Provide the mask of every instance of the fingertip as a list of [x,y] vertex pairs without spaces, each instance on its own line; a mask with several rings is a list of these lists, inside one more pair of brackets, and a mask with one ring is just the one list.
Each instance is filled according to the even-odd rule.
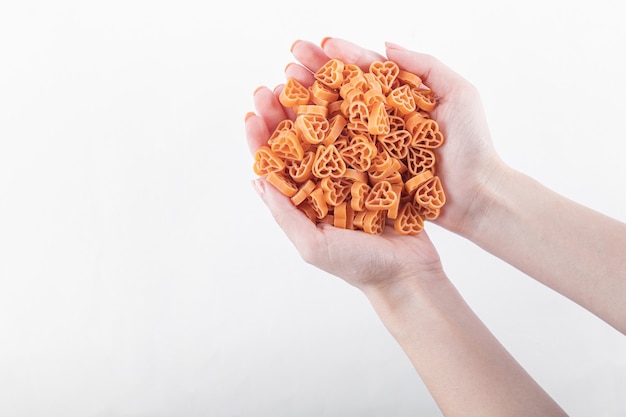
[[325,45],[328,41],[332,39],[332,37],[325,37],[321,40],[320,45],[322,49],[323,49]]
[[407,49],[397,44],[388,41],[384,43],[386,44],[385,45],[388,50],[395,50],[402,51]]
[[255,113],[250,111],[251,112],[247,112],[244,118],[244,122],[246,122],[252,117],[256,115]]
[[253,96],[254,96],[260,91],[263,89],[267,88],[266,86],[260,85],[262,86],[258,86],[253,92]]
[[302,40],[298,39],[296,40],[292,43],[292,44],[290,48],[290,52],[294,52],[293,51],[298,43],[302,42],[300,41]]
[[313,73],[309,70],[301,65],[294,63],[292,63],[285,68],[284,74],[287,79],[293,78],[303,85],[308,86],[312,85],[315,79]]
[[328,58],[321,47],[317,44],[312,42],[303,40],[295,43],[292,47],[291,53],[296,60],[303,66],[313,72],[317,71],[320,68],[327,62]]

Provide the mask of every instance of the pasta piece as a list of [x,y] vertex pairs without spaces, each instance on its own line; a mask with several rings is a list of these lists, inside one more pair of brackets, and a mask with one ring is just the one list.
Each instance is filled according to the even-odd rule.
[[282,105],[289,108],[300,105],[308,103],[310,99],[310,91],[295,79],[291,78],[287,80],[287,81],[284,87],[279,96],[279,100]]

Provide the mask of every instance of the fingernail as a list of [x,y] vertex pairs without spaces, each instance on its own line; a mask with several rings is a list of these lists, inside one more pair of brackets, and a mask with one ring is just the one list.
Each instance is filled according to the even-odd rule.
[[324,46],[328,40],[329,41],[333,37],[324,37],[321,42],[320,44],[323,49],[324,47]]
[[385,42],[385,44],[388,49],[397,50],[405,50],[407,49],[397,44],[389,42]]
[[284,72],[286,72],[289,67],[295,63],[291,62],[287,64],[284,69]]
[[253,93],[253,96],[257,94],[257,92],[264,88],[267,88],[264,86],[260,86],[256,88]]
[[260,197],[263,197],[264,191],[265,193],[265,186],[262,180],[260,179],[256,179],[252,181],[252,184],[255,190]]
[[297,40],[293,42],[290,48],[290,52],[294,52],[293,51],[296,45],[300,42],[301,42],[301,40]]
[[255,116],[255,113],[253,112],[247,112],[245,116],[244,121],[247,121],[250,117]]

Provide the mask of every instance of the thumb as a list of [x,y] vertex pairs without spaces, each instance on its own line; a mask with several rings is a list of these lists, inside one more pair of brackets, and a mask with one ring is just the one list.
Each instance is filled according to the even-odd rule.
[[458,74],[433,56],[423,53],[411,51],[392,43],[386,42],[386,49],[387,57],[398,64],[401,68],[417,75],[422,79],[423,83],[434,91],[440,96],[444,96],[456,88],[468,82]]

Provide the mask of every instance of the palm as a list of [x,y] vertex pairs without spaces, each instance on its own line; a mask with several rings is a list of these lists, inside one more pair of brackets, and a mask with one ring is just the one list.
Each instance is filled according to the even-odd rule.
[[375,286],[382,284],[388,284],[389,280],[402,278],[422,270],[439,266],[439,257],[435,249],[425,232],[415,236],[401,236],[389,227],[380,235],[371,235],[360,231],[340,229],[325,225],[317,228],[313,238],[317,246],[324,249],[311,251],[312,256],[306,260],[325,270],[343,278],[356,287]]
[[417,275],[422,271],[433,270],[440,268],[439,256],[425,232],[412,236],[399,235],[388,225],[381,235],[368,234],[362,231],[336,228],[328,224],[314,224],[283,195],[273,187],[267,186],[264,199],[279,225],[294,244],[305,261],[342,278],[358,288],[373,287],[391,284],[392,281]]

